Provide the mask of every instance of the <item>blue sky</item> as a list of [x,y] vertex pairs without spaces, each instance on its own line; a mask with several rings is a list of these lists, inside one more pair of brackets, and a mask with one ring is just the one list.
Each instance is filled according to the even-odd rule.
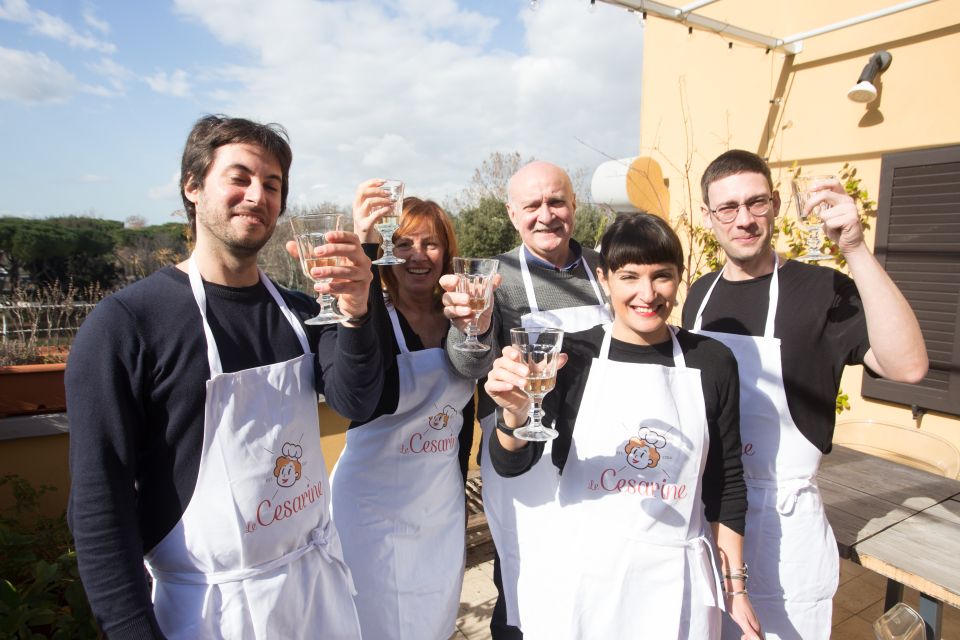
[[444,201],[465,186],[476,167],[493,151],[516,152],[590,170],[607,158],[633,156],[638,150],[642,29],[633,15],[602,3],[588,13],[586,0],[542,0],[534,12],[528,0],[149,0],[0,0],[0,147],[4,153],[0,178],[0,214],[39,217],[77,213],[121,220],[137,214],[151,223],[168,222],[181,206],[176,184],[183,142],[194,120],[207,113],[224,113],[283,124],[289,131],[294,154],[289,203],[349,202],[356,184],[367,177],[398,177],[407,181],[407,192]]

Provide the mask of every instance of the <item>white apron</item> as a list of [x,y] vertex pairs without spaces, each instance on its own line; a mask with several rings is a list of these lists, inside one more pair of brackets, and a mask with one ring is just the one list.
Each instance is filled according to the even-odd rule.
[[538,576],[539,606],[524,608],[524,637],[531,640],[600,639],[712,640],[719,637],[722,600],[717,597],[721,589],[701,499],[701,479],[710,442],[699,370],[686,368],[682,352],[671,326],[674,367],[609,361],[611,332],[608,328],[598,357],[593,360],[573,434],[570,452],[560,481],[559,501],[562,506],[550,537],[540,541],[552,551],[553,569]]
[[211,378],[207,381],[202,452],[196,488],[180,521],[144,559],[154,581],[152,598],[158,622],[166,637],[173,639],[221,638],[226,639],[321,638],[356,639],[361,634],[352,597],[352,584],[328,510],[328,480],[320,445],[313,359],[304,329],[269,279],[261,271],[260,278],[296,333],[305,354],[289,361],[223,374],[218,349],[207,320],[205,291],[194,259],[187,263],[191,286],[203,320]]
[[346,446],[331,477],[333,515],[342,539],[345,558],[357,586],[356,603],[364,639],[447,640],[454,631],[460,600],[465,557],[465,518],[464,487],[459,465],[459,434],[464,425],[461,411],[473,394],[475,383],[454,374],[441,347],[409,352],[394,307],[387,306],[398,345],[399,401],[395,414],[382,416],[347,431]]
[[[710,287],[696,315],[694,331],[721,341],[733,351],[739,366],[742,455],[745,480],[748,490],[748,506],[744,543],[744,557],[749,569],[748,588],[752,604],[768,640],[828,640],[831,631],[832,601],[839,579],[838,548],[815,481],[822,454],[798,429],[790,414],[783,384],[779,339],[774,337],[774,325],[779,294],[778,272],[780,263],[775,255],[764,334],[760,337],[705,331],[701,329],[703,313],[722,272]],[[741,630],[729,617],[724,616],[723,638],[740,638]]]
[[[524,573],[521,569],[521,556],[524,568],[529,576],[541,559],[539,539],[552,529],[550,519],[557,508],[556,493],[559,481],[558,471],[551,459],[551,442],[546,442],[542,459],[520,478],[504,478],[495,471],[487,455],[481,455],[481,472],[484,509],[500,560],[500,568],[507,614],[507,625],[522,627],[523,600],[536,595],[523,587]],[[520,266],[530,312],[521,316],[521,327],[542,326],[558,328],[568,333],[586,330],[613,321],[591,268],[585,258],[581,257],[581,263],[587,274],[597,298],[597,304],[546,311],[541,311],[537,303],[533,283],[527,263],[528,256],[525,246],[519,248]],[[496,427],[495,415],[480,417],[484,447]]]

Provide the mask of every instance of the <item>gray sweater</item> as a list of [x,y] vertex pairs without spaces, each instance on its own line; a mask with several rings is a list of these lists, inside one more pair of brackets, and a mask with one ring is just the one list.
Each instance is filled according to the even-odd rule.
[[[500,356],[503,346],[510,344],[510,329],[521,326],[521,316],[531,312],[520,268],[519,246],[507,253],[497,256],[500,262],[498,272],[502,277],[501,286],[495,291],[493,313],[491,326],[487,333],[479,337],[480,341],[492,347],[488,352],[461,352],[452,347],[465,339],[465,335],[452,325],[446,341],[446,351],[455,369],[464,377],[482,379],[492,367],[493,360]],[[538,307],[542,311],[597,304],[597,296],[582,263],[567,271],[547,267],[527,261],[535,292]],[[481,418],[495,411],[495,405],[480,385],[480,400],[477,416]],[[599,254],[592,249],[582,248],[582,253],[594,274],[599,262]]]

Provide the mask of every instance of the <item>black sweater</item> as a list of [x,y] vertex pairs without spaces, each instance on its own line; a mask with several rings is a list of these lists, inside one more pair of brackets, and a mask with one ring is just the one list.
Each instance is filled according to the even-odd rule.
[[[94,612],[104,631],[112,638],[161,637],[153,614],[142,559],[179,521],[192,496],[198,475],[204,424],[205,384],[210,375],[200,313],[191,291],[187,274],[170,266],[102,301],[84,322],[72,346],[66,373],[72,485],[67,516],[75,539],[81,576]],[[299,340],[262,283],[237,289],[205,283],[208,314],[225,373],[288,360],[303,354]],[[317,390],[335,410],[351,419],[366,419],[380,395],[383,381],[382,354],[373,326],[370,322],[355,330],[332,325],[305,328],[317,354]],[[279,289],[288,306],[303,320],[315,314],[318,305],[306,295]]]
[[[702,497],[707,521],[721,523],[740,534],[744,531],[746,508],[746,488],[744,483],[739,428],[739,387],[736,361],[729,349],[717,341],[681,330],[677,336],[688,368],[699,369],[704,398],[709,436],[709,448],[702,481]],[[558,371],[556,387],[544,400],[545,424],[554,420],[559,434],[552,447],[552,460],[562,473],[571,445],[574,428],[593,359],[599,354],[603,336],[603,327],[596,327],[590,330],[565,336],[564,345],[569,357],[568,364]],[[527,471],[541,458],[544,447],[543,443],[532,442],[514,453],[504,449],[494,431],[489,440],[491,462],[498,473],[506,477],[514,477]],[[672,341],[650,346],[639,346],[612,339],[609,360],[620,362],[674,366]],[[627,398],[623,400],[642,405],[642,400]]]

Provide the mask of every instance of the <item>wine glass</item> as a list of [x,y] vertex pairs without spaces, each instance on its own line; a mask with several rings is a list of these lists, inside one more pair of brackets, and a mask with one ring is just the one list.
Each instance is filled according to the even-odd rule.
[[382,238],[382,256],[372,263],[379,265],[392,265],[403,264],[407,260],[394,256],[393,235],[399,227],[403,209],[404,183],[399,180],[388,179],[383,181],[379,188],[386,192],[388,197],[391,201],[390,210],[377,220],[374,227],[380,234]]
[[545,441],[554,439],[559,434],[555,429],[542,425],[543,412],[541,407],[544,396],[555,387],[558,357],[561,352],[564,332],[556,328],[540,327],[512,328],[510,332],[512,346],[520,352],[521,360],[529,369],[524,389],[532,401],[530,412],[530,424],[516,429],[512,434],[518,438],[530,441]]
[[[339,257],[317,257],[314,249],[327,243],[326,234],[331,231],[341,230],[343,214],[322,212],[308,212],[290,217],[293,234],[297,244],[301,268],[307,277],[316,283],[329,283],[331,278],[314,278],[311,274],[312,268],[335,266],[339,263]],[[333,308],[333,296],[327,293],[320,295],[320,310],[316,316],[305,321],[307,325],[319,325],[336,323],[348,319]]]
[[464,342],[454,345],[456,350],[480,352],[487,351],[491,348],[477,340],[478,328],[477,323],[482,313],[491,305],[492,289],[492,280],[498,269],[499,261],[495,259],[486,259],[454,257],[453,262],[454,273],[458,275],[457,292],[469,294],[469,305],[474,313],[466,332],[467,338]]
[[822,237],[821,233],[823,221],[820,216],[820,210],[827,206],[822,204],[814,207],[809,211],[805,213],[805,206],[811,194],[810,189],[819,184],[836,180],[836,176],[828,175],[806,177],[798,176],[792,181],[792,186],[798,217],[806,232],[807,249],[805,254],[798,257],[798,259],[809,262],[830,259],[834,256],[821,252]]

